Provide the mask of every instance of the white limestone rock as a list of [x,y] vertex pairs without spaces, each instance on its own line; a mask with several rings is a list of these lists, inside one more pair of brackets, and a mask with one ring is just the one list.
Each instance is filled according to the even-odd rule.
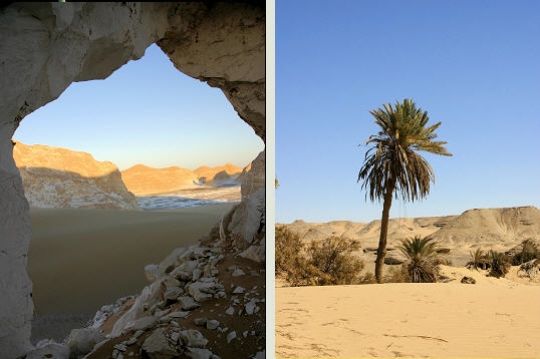
[[[30,325],[32,318],[31,284],[26,271],[26,261],[31,231],[28,203],[24,196],[22,181],[12,156],[12,137],[20,122],[25,116],[58,97],[73,82],[106,78],[126,62],[140,58],[150,44],[157,42],[179,70],[222,90],[242,119],[250,125],[259,137],[265,139],[265,25],[264,8],[245,4],[218,3],[211,6],[201,3],[104,3],[47,2],[41,3],[9,3],[0,11],[0,53],[4,55],[0,64],[0,193],[0,279],[0,330],[0,358],[24,355],[30,347]],[[239,241],[232,246],[239,251],[254,243],[254,233],[260,238],[259,225],[255,225],[260,214],[248,218],[249,206],[242,206],[241,210],[235,212],[231,227],[226,231]],[[141,316],[148,294],[143,289],[143,300],[137,299],[135,305],[117,322],[113,331],[118,335],[125,324]],[[250,188],[259,188],[254,180],[242,181],[242,194],[251,192]]]
[[207,345],[208,341],[199,331],[189,329],[191,330],[188,330],[180,331],[180,337],[184,345],[190,347],[203,348]]
[[148,358],[153,359],[167,359],[177,357],[179,353],[174,346],[170,344],[169,339],[166,334],[166,330],[163,328],[156,328],[149,337],[147,337],[143,343],[141,350]]
[[[26,355],[26,359],[69,359],[70,355],[69,348],[65,345],[52,342],[39,346],[39,343],[37,348],[32,350]],[[14,356],[5,356],[5,358],[9,358]]]
[[105,338],[104,334],[100,330],[96,328],[84,328],[82,329],[73,329],[70,333],[66,341],[66,345],[68,346],[71,356],[76,358],[84,355],[92,351],[92,350],[96,344],[104,340]]

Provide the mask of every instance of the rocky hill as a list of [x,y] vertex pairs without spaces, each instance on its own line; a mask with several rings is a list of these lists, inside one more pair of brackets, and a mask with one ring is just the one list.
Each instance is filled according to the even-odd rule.
[[88,153],[41,145],[27,145],[17,142],[14,148],[14,159],[21,173],[26,197],[31,207],[48,208],[103,208],[126,209],[137,209],[138,207],[135,196],[129,192],[123,182],[118,168],[112,162],[101,162],[96,160]]
[[227,164],[223,166],[211,167],[203,166],[193,170],[175,166],[163,168],[155,168],[138,164],[126,170],[122,171],[122,177],[128,189],[137,195],[141,196],[146,195],[170,193],[181,190],[199,188],[202,186],[208,186],[215,187],[240,185],[239,178],[242,169],[231,164]]
[[226,165],[213,167],[203,166],[197,168],[193,171],[201,180],[207,182],[238,176],[242,172],[242,168],[229,163],[227,163]]
[[[449,257],[454,264],[461,265],[467,261],[471,250],[478,248],[505,251],[514,247],[526,239],[540,240],[540,210],[534,206],[521,207],[486,209],[476,209],[468,210],[457,216],[409,218],[396,218],[390,220],[388,236],[388,257],[399,259],[401,255],[395,249],[401,239],[409,238],[416,235],[433,237],[443,247],[450,249]],[[358,240],[361,244],[363,250],[360,254],[370,261],[374,256],[378,243],[380,224],[379,220],[367,223],[362,223],[346,221],[335,221],[324,223],[309,223],[298,220],[292,223],[284,225],[307,241],[320,240],[333,236],[344,237]]]

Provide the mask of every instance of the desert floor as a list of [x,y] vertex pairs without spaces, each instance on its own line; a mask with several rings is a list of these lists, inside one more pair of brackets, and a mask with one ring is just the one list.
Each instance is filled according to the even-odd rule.
[[71,329],[85,324],[102,305],[109,304],[121,297],[138,293],[146,284],[143,268],[147,264],[161,262],[174,248],[192,244],[208,233],[212,226],[232,207],[232,203],[165,211],[155,211],[149,212],[135,211],[79,209],[31,209],[33,236],[28,257],[29,273],[33,283],[33,296],[35,308],[35,317],[33,327],[33,340],[48,338],[63,339]]
[[526,285],[503,279],[488,278],[463,268],[455,269],[448,267],[449,271],[455,270],[460,275],[468,271],[477,279],[477,284],[471,285],[458,282],[429,284],[398,284],[281,288],[277,288],[276,343],[278,357],[289,358],[300,357],[398,357],[463,358],[538,358],[540,354],[540,285]]

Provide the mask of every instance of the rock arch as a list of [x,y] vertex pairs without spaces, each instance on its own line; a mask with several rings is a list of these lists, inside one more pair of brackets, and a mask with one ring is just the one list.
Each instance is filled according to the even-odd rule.
[[[28,205],[24,197],[22,183],[12,155],[13,146],[11,139],[21,120],[28,114],[58,97],[72,82],[106,78],[126,62],[142,57],[146,48],[156,42],[169,57],[177,69],[222,90],[242,119],[251,126],[259,137],[265,140],[265,18],[264,1],[230,3],[12,3],[0,9],[0,294],[0,358],[16,357],[25,353],[29,347],[30,329],[32,314],[31,283],[26,271],[26,261],[31,232]],[[226,230],[233,233],[233,247],[255,260],[264,260],[264,238],[257,243],[254,234],[264,219],[264,214],[254,210],[264,204],[264,151],[253,163],[251,173],[246,175],[242,188],[242,203],[229,215]]]

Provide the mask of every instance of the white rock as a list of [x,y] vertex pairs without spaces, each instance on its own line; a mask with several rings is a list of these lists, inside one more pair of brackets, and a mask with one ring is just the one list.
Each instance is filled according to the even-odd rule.
[[224,312],[229,315],[233,315],[235,311],[233,307],[230,307]]
[[151,327],[157,322],[158,318],[154,316],[146,316],[135,320],[129,323],[124,327],[124,331],[136,330],[144,330]]
[[233,294],[241,294],[245,293],[245,289],[243,287],[239,286],[237,287],[233,290]]
[[219,327],[220,323],[219,321],[215,320],[208,320],[206,323],[206,328],[210,330],[213,330]]
[[232,275],[233,277],[244,276],[245,274],[245,273],[241,268],[237,268],[233,271]]
[[66,341],[66,345],[67,345],[72,356],[82,356],[92,351],[95,345],[105,339],[105,337],[98,328],[84,328],[82,329],[73,329],[70,333]]
[[166,332],[164,328],[158,328],[153,331],[151,335],[145,339],[141,348],[141,349],[149,358],[154,359],[160,359],[173,358],[178,355],[177,350],[172,346],[171,346],[167,337]]
[[159,270],[159,266],[155,264],[149,264],[144,267],[144,271],[146,279],[150,282],[152,282],[157,279],[160,275]]
[[172,318],[186,318],[189,314],[189,312],[187,311],[174,311],[176,312],[172,312],[165,317]]
[[183,293],[183,289],[182,289],[178,287],[170,287],[169,289],[168,287],[164,294],[164,298],[168,300],[177,300],[178,297]]
[[[54,343],[50,343],[40,347],[32,350],[27,354],[26,359],[69,359],[70,352],[68,347],[62,344]],[[11,356],[7,356],[4,358],[8,358]]]
[[180,337],[182,340],[183,344],[190,347],[194,347],[201,348],[205,347],[208,342],[208,341],[199,331],[195,330],[183,330],[185,331],[180,331]]
[[246,304],[245,305],[245,311],[247,315],[251,315],[255,312],[257,305],[256,307],[256,302],[252,299]]
[[178,300],[183,311],[184,310],[188,310],[186,311],[192,310],[199,307],[200,306],[192,297],[186,296],[182,296],[178,298]]
[[125,313],[116,321],[110,334],[111,337],[115,337],[121,335],[124,330],[125,330],[128,323],[133,322],[139,318],[147,315],[145,308],[149,308],[157,304],[161,299],[161,287],[163,279],[162,277],[154,282],[149,286],[145,287],[141,293],[136,299],[134,303],[129,310]]
[[235,331],[232,331],[228,333],[226,339],[227,339],[227,343],[230,343],[231,341],[237,337],[237,336]]
[[[24,197],[23,185],[12,158],[12,137],[19,123],[26,115],[59,97],[72,82],[106,78],[128,61],[140,58],[148,46],[168,34],[166,39],[159,44],[177,68],[188,75],[211,83],[222,90],[242,119],[252,126],[258,136],[265,138],[265,27],[264,8],[250,5],[220,3],[206,11],[204,5],[176,3],[108,3],[44,2],[37,4],[7,4],[0,12],[0,23],[7,24],[0,32],[0,41],[3,51],[0,79],[0,223],[0,279],[0,358],[23,356],[29,347],[32,315],[31,283],[26,270],[26,259],[31,233],[28,204]],[[229,232],[244,245],[255,241],[255,234],[260,240],[261,216],[257,213],[249,215],[251,205],[233,211],[234,220],[225,224]],[[264,150],[242,177],[242,199],[252,198],[264,184],[264,161]],[[119,328],[144,314],[130,312],[127,318],[117,323],[115,334],[120,334]],[[239,20],[251,22],[250,26],[238,26]]]

